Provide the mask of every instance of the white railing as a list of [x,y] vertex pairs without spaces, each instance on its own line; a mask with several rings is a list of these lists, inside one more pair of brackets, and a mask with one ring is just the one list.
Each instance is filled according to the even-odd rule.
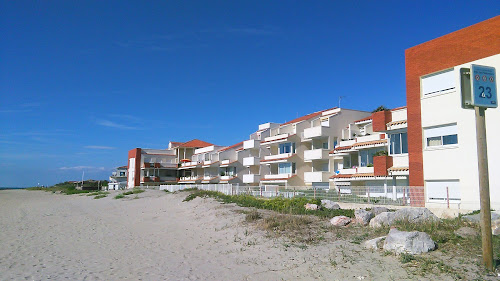
[[343,140],[345,141],[340,141],[339,145],[338,145],[339,147],[350,146],[356,143],[356,141],[354,140]]
[[304,181],[308,183],[319,182],[329,182],[329,180],[330,172],[322,171],[318,171],[316,172],[304,172]]
[[329,159],[329,150],[327,149],[314,149],[312,150],[305,150],[304,153],[304,160],[306,161],[310,160]]
[[357,173],[373,173],[374,171],[374,167],[358,167],[357,169]]
[[272,174],[264,175],[264,179],[270,179],[268,180],[274,179],[278,179],[289,178],[294,174],[288,173],[284,173],[282,174]]
[[317,127],[308,128],[304,129],[303,134],[302,133],[303,137],[302,139],[309,139],[321,137],[329,137],[326,135],[325,128],[326,127],[320,126],[315,126]]
[[229,195],[239,195],[243,194],[252,195],[258,197],[282,197],[287,198],[300,197],[320,199],[328,199],[337,202],[355,203],[375,205],[387,205],[410,206],[420,207],[425,206],[424,187],[418,186],[414,187],[402,186],[340,186],[336,187],[294,186],[288,186],[288,187],[272,185],[250,186],[241,186],[237,184],[178,184],[176,185],[160,185],[158,189],[173,192],[189,189],[194,189],[220,192]]
[[359,143],[371,141],[380,140],[381,138],[381,134],[378,134],[377,132],[377,134],[365,136],[357,137],[357,143]]
[[268,137],[263,140],[266,142],[271,142],[279,140],[283,140],[284,141],[288,138],[289,134],[287,133],[283,134],[281,134],[273,136]]
[[357,168],[349,168],[345,169],[341,169],[339,170],[340,174],[355,174],[357,170],[355,169]]
[[264,160],[268,161],[277,160],[285,158],[288,158],[292,156],[294,154],[292,153],[283,153],[279,154],[266,156],[264,156]]
[[260,140],[251,139],[251,140],[244,141],[243,146],[244,149],[256,149],[260,147]]
[[243,165],[246,166],[252,166],[259,165],[260,163],[260,158],[251,156],[252,157],[247,157],[243,158]]
[[243,183],[259,183],[260,179],[260,175],[258,174],[244,174],[243,177]]

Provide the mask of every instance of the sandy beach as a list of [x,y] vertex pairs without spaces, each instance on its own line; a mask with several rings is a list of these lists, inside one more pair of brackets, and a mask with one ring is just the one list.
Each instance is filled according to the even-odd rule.
[[[87,196],[54,194],[40,191],[4,190],[0,192],[0,240],[2,244],[0,254],[0,280],[229,280],[422,280],[434,278],[415,277],[408,274],[396,257],[363,249],[361,245],[342,240],[324,242],[306,247],[299,247],[287,244],[285,239],[267,236],[265,232],[244,222],[245,215],[238,211],[241,207],[221,204],[211,199],[198,198],[189,202],[182,202],[187,193],[170,194],[155,190],[148,190],[140,195],[138,199],[128,198],[116,200],[113,192],[106,198],[96,200]],[[440,280],[454,280],[448,276],[441,276]]]

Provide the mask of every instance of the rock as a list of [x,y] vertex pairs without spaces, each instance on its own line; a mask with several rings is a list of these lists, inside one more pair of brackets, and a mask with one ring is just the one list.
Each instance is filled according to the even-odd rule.
[[336,203],[330,200],[324,199],[322,201],[321,199],[321,204],[324,208],[331,209],[340,209],[340,206]]
[[363,225],[367,225],[374,216],[374,215],[371,211],[367,211],[363,209],[358,209],[356,210],[355,211],[355,217],[357,222]]
[[394,228],[390,230],[390,231],[385,240],[384,244],[383,249],[387,251],[392,251],[399,254],[400,253],[419,254],[434,250],[436,246],[435,242],[431,239],[429,235],[423,232],[414,231],[410,232],[400,231]]
[[395,213],[393,212],[383,212],[371,219],[369,223],[370,227],[376,227],[389,226],[393,223],[395,215]]
[[308,202],[305,206],[305,209],[308,210],[316,210],[318,209],[318,205],[309,203]]
[[351,222],[351,218],[344,216],[335,216],[337,217],[333,217],[330,221],[331,224],[335,226],[345,226]]
[[389,209],[385,207],[376,206],[371,208],[371,211],[374,215],[375,216],[383,212],[389,212]]
[[479,233],[476,229],[469,227],[462,227],[458,229],[453,232],[458,236],[462,237],[463,238],[468,237],[475,236],[479,235]]
[[426,208],[403,208],[398,210],[394,213],[395,215],[394,219],[395,221],[402,220],[406,220],[410,223],[421,223],[427,221],[439,221],[440,219],[436,216],[429,210]]
[[492,221],[492,234],[496,236],[496,235],[500,235],[500,219],[498,220]]
[[387,237],[385,236],[381,236],[383,237],[378,237],[364,242],[363,245],[365,248],[370,249],[378,250],[379,248],[379,243]]
[[[464,220],[472,222],[479,223],[480,221],[480,213],[473,215],[467,215],[460,217]],[[491,221],[500,220],[500,212],[498,211],[494,212],[491,212]]]

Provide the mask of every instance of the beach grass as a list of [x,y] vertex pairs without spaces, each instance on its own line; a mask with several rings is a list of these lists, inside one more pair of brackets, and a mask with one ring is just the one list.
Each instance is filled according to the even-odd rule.
[[233,203],[243,207],[253,207],[259,209],[263,209],[272,210],[283,214],[306,215],[313,215],[325,218],[330,218],[341,215],[353,218],[354,216],[354,210],[350,209],[339,209],[333,210],[329,209],[309,210],[305,210],[305,205],[309,203],[321,205],[320,199],[310,199],[302,197],[298,198],[288,198],[276,197],[271,199],[261,198],[249,195],[226,195],[220,192],[201,190],[195,190],[187,196],[183,201],[190,201],[198,197],[204,198],[207,197],[213,198],[224,203]]
[[31,187],[26,189],[29,190],[41,190],[43,191],[56,193],[57,192],[68,195],[76,194],[89,193],[95,192],[95,190],[80,190],[76,189],[76,187],[74,183],[68,182],[62,182],[64,183],[59,183],[50,187],[44,188],[46,187]]
[[113,198],[116,199],[120,199],[125,197],[126,196],[122,193],[117,195]]

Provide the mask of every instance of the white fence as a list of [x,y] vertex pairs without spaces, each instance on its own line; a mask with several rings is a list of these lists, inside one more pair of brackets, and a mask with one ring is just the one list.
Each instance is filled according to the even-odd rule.
[[344,186],[333,189],[322,187],[305,186],[293,187],[287,187],[274,185],[256,186],[241,186],[237,184],[189,184],[185,185],[160,185],[159,189],[173,192],[188,189],[194,189],[214,191],[220,192],[229,195],[238,195],[245,194],[263,198],[282,197],[286,198],[301,197],[323,199],[328,199],[339,202],[365,203],[391,205],[424,206],[425,202],[424,196],[423,187],[394,187],[372,186],[368,187],[360,186]]

